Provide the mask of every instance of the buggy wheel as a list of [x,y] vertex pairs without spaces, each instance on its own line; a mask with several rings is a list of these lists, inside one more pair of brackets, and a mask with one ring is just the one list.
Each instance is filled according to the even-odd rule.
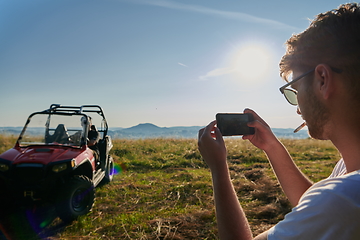
[[114,172],[115,174],[114,163],[113,159],[109,154],[108,159],[106,166],[105,173],[105,174],[104,178],[102,182],[105,184],[111,182],[113,180]]
[[59,193],[57,208],[57,212],[60,218],[65,222],[70,222],[74,220],[78,217],[87,213],[90,212],[93,206],[95,198],[95,192],[93,184],[89,178],[85,176],[74,176],[62,187]]

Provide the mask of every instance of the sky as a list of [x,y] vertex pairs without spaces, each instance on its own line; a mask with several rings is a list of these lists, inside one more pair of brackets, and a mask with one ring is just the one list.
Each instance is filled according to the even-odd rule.
[[217,112],[242,112],[246,108],[254,109],[272,128],[295,128],[302,123],[301,117],[296,114],[296,108],[287,103],[278,89],[286,82],[280,78],[278,63],[285,51],[285,42],[293,34],[300,33],[308,27],[310,21],[319,13],[333,9],[346,2],[331,0],[306,0],[300,1],[278,0],[271,1],[265,0],[251,1],[233,0],[62,0],[0,0],[0,127],[11,126],[23,126],[28,116],[33,112],[44,110],[54,103],[70,106],[90,104],[100,105],[104,111],[110,127],[130,127],[142,123],[152,123],[160,127],[183,126],[204,126],[214,119]]

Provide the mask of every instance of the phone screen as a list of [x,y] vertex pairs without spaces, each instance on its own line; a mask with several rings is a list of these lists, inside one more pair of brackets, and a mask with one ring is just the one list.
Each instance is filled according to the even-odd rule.
[[251,114],[237,113],[218,113],[217,115],[216,113],[217,126],[224,137],[225,136],[246,135],[250,135],[255,133],[255,132],[254,128],[246,126],[249,121],[253,121],[253,118]]

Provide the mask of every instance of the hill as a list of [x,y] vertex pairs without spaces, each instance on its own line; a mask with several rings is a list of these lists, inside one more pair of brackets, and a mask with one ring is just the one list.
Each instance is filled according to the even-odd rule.
[[183,127],[159,127],[153,124],[149,123],[143,123],[132,127],[128,128],[113,130],[110,128],[109,134],[112,138],[129,139],[136,139],[157,138],[196,138],[198,131],[202,128],[201,126]]
[[[149,123],[143,123],[129,128],[117,129],[110,129],[109,134],[112,138],[129,139],[136,139],[159,138],[197,138],[198,132],[204,126],[191,126],[163,127],[159,127],[153,124]],[[309,137],[307,130],[302,130],[297,133],[293,133],[293,129],[287,128],[273,128],[272,130],[278,138],[295,139],[305,139]]]
[[[164,127],[160,127],[150,123],[143,123],[127,128],[110,128],[108,134],[114,139],[137,139],[160,138],[182,138],[186,139],[197,138],[198,132],[203,126],[186,126]],[[272,128],[273,132],[278,138],[295,139],[305,139],[309,137],[307,130],[302,130],[297,133],[293,133],[293,129],[287,128]],[[20,134],[22,127],[0,127],[0,134],[7,135],[14,135],[16,136]],[[35,127],[34,129],[31,129],[34,135],[41,134]]]

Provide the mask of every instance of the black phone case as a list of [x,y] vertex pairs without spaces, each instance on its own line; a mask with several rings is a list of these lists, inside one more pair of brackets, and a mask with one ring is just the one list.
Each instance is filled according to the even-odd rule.
[[245,113],[218,113],[217,115],[216,113],[217,126],[224,137],[225,136],[250,135],[251,135],[255,133],[255,129],[247,126],[247,123],[253,121],[253,117],[251,114]]

